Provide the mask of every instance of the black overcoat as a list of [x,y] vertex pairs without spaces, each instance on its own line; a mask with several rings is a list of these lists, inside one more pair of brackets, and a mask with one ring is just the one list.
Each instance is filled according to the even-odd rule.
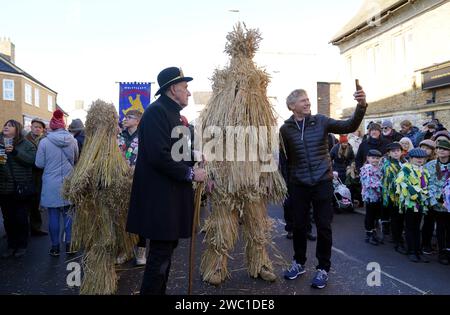
[[172,138],[172,131],[181,125],[180,114],[182,107],[165,95],[162,95],[146,109],[139,125],[139,141],[138,154],[132,188],[127,224],[127,231],[144,237],[151,240],[173,241],[182,238],[187,238],[191,236],[193,213],[193,192],[192,183],[188,179],[190,162],[174,160],[171,153],[173,144],[177,142],[180,138]]

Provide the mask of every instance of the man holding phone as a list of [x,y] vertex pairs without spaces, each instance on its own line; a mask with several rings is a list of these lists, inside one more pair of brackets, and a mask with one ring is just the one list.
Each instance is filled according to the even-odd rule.
[[311,105],[306,91],[301,89],[295,90],[288,96],[286,101],[288,108],[294,113],[279,130],[285,147],[289,176],[289,192],[292,199],[294,225],[293,234],[294,256],[293,264],[284,274],[286,279],[293,280],[305,273],[305,268],[307,244],[307,224],[309,220],[309,213],[311,202],[313,206],[313,214],[317,229],[317,243],[316,256],[319,262],[316,268],[317,272],[311,283],[312,287],[322,289],[327,285],[331,261],[332,235],[331,222],[333,213],[332,204],[333,189],[332,182],[333,175],[330,155],[328,149],[328,133],[343,134],[351,133],[357,130],[365,114],[367,106],[365,94],[357,81],[357,90],[354,94],[355,99],[358,103],[355,112],[349,120],[336,120],[320,114],[311,116]]

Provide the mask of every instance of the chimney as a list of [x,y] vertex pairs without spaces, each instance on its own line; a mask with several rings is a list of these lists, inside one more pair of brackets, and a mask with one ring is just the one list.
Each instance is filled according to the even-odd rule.
[[11,62],[14,63],[15,63],[15,45],[11,42],[9,38],[0,38],[0,54]]

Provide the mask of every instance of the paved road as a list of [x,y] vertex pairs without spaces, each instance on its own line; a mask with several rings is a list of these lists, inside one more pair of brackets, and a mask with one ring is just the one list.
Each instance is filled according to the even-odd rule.
[[[232,255],[234,259],[229,261],[232,278],[218,288],[202,283],[200,274],[196,271],[192,293],[202,295],[258,294],[269,295],[308,295],[312,294],[329,295],[351,295],[450,294],[450,266],[444,266],[438,263],[436,256],[431,256],[431,264],[417,264],[409,262],[406,257],[395,252],[390,243],[375,247],[364,242],[364,218],[360,213],[335,215],[333,223],[334,243],[329,285],[325,290],[313,290],[309,284],[314,272],[315,262],[315,242],[309,242],[308,259],[306,265],[307,273],[301,278],[291,281],[283,280],[282,275],[285,265],[277,264],[276,271],[280,276],[279,280],[271,284],[258,279],[252,279],[246,274],[242,243],[238,243]],[[68,262],[63,253],[58,259],[48,255],[49,237],[32,237],[30,242],[27,256],[20,259],[0,260],[0,294],[52,294],[63,295],[78,294],[78,288],[71,289],[66,284],[66,278],[69,273],[66,269]],[[180,295],[187,294],[188,270],[187,259],[189,251],[189,242],[183,239],[175,252],[167,293]],[[127,295],[136,293],[139,289],[144,268],[135,268],[131,262],[120,267],[119,294]],[[274,242],[286,261],[290,261],[293,254],[292,241],[285,238],[284,225],[282,219],[282,209],[278,207],[269,207],[269,213],[276,221],[274,233]],[[367,272],[367,265],[375,261],[381,268],[381,286],[367,286],[367,278],[372,269]],[[204,247],[202,243],[203,234],[197,238],[197,267],[200,262],[200,253]],[[0,248],[4,250],[5,238],[0,240]],[[4,235],[3,226],[0,223],[0,235]]]

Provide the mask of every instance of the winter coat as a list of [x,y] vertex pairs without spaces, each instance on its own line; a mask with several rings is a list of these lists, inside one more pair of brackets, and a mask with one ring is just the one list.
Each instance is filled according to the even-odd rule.
[[382,192],[383,206],[387,207],[391,205],[398,207],[399,203],[399,197],[396,193],[396,185],[395,181],[397,176],[401,169],[402,165],[400,161],[393,159],[387,158],[383,161],[382,172],[383,175],[382,180]]
[[118,138],[119,148],[124,158],[127,162],[130,167],[136,165],[136,163],[138,152],[139,140],[138,133],[137,129],[131,136],[128,131],[129,130],[125,130],[119,134]]
[[361,168],[360,173],[360,177],[362,189],[362,198],[364,202],[368,202],[373,203],[381,201],[382,173],[380,168],[367,163]]
[[399,197],[399,208],[400,212],[404,212],[407,209],[412,209],[416,213],[426,214],[430,203],[430,199],[428,187],[429,181],[429,174],[426,168],[422,167],[419,167],[408,162],[403,165],[396,179],[396,193]]
[[[4,195],[8,194],[12,194],[15,192],[14,177],[17,184],[25,184],[29,185],[33,181],[32,176],[32,170],[36,154],[36,150],[33,144],[27,140],[23,138],[16,144],[15,144],[13,152],[7,154],[7,164],[0,164],[0,194]],[[3,142],[3,134],[0,134],[0,148],[4,149]],[[13,170],[13,174],[11,174],[11,169]]]
[[[39,168],[37,168],[33,161],[33,165],[32,176],[36,191],[36,194],[40,195],[42,186],[42,182],[43,170]],[[40,141],[43,137],[46,137],[44,135],[37,137],[32,134],[32,132],[29,132],[25,137],[26,139],[32,143],[35,146],[36,152]]]
[[375,149],[379,151],[384,155],[386,152],[386,147],[389,142],[385,139],[382,137],[376,139],[369,136],[364,140],[363,141],[359,147],[356,157],[355,162],[356,162],[356,166],[358,170],[363,166],[366,161],[367,155],[369,151],[370,150]]
[[395,130],[396,129],[392,129],[390,134],[386,136],[387,135],[384,135],[380,136],[388,141],[388,143],[396,142],[399,142],[403,137],[403,135]]
[[178,142],[179,138],[171,138],[172,129],[181,127],[180,114],[181,107],[166,95],[162,95],[147,108],[140,122],[139,129],[139,147],[132,188],[127,224],[127,231],[151,240],[173,241],[178,239],[191,237],[194,199],[192,183],[189,177],[191,162],[176,161],[172,158],[171,151],[173,145]]
[[41,206],[45,208],[55,208],[70,205],[70,202],[64,199],[61,195],[64,179],[72,173],[74,164],[78,161],[78,147],[77,142],[73,136],[67,131],[63,129],[59,129],[52,132],[49,132],[47,136],[40,141],[35,162],[36,166],[44,170],[42,181]]
[[[447,212],[443,205],[444,201],[443,191],[445,183],[450,176],[450,163],[443,164],[437,160],[432,160],[425,165],[425,167],[429,173],[430,177],[429,182],[430,205],[434,210],[442,212]],[[438,178],[437,168],[439,168],[441,173],[441,179]]]
[[333,148],[330,153],[330,155],[332,162],[333,170],[339,173],[339,177],[343,183],[345,183],[346,177],[346,173],[347,167],[351,165],[355,158],[354,154],[353,149],[350,144],[348,144],[349,148],[349,152],[348,157],[339,157],[339,151],[341,147],[341,144],[336,144]]
[[289,176],[291,183],[312,186],[324,181],[331,181],[333,177],[332,170],[331,160],[328,148],[328,133],[345,134],[355,131],[359,126],[365,114],[366,108],[358,105],[353,116],[347,120],[336,120],[320,114],[316,115],[310,115],[301,121],[296,121],[294,116],[285,121],[284,125],[279,129],[286,152]]

